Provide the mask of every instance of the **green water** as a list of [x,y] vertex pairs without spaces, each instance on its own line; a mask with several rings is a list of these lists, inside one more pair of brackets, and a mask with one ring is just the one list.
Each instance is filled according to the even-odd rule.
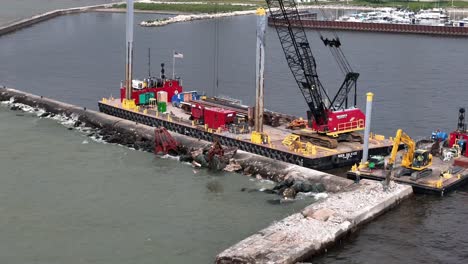
[[191,166],[174,160],[158,158],[152,154],[128,149],[120,146],[95,142],[78,131],[71,131],[54,120],[40,119],[31,114],[11,111],[0,106],[0,263],[211,263],[217,253],[256,231],[306,205],[306,201],[285,205],[274,205],[267,201],[277,197],[259,192],[242,192],[240,188],[259,188],[263,183],[238,174],[212,174],[205,170],[194,170]]

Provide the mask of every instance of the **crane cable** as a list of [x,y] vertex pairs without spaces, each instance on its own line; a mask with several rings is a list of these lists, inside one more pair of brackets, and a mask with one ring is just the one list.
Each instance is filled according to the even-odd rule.
[[[216,91],[218,90],[219,82],[218,73],[219,61],[218,56],[219,58],[219,19],[215,17],[215,21],[214,28],[215,26],[214,33],[214,45],[215,45],[214,49],[213,70],[213,87],[212,96],[216,96]],[[215,14],[218,14],[219,9],[218,8],[218,1],[216,1],[215,6]]]
[[[326,46],[329,46],[331,52],[340,69],[345,75],[348,73],[352,72],[352,68],[342,50],[340,47],[341,43],[337,34],[335,30],[333,29],[330,30],[332,33],[335,39],[329,40],[323,36],[323,35],[319,29],[318,29],[316,30],[319,35],[321,40],[323,41]],[[322,7],[321,9],[319,4],[318,9],[325,20],[327,20],[328,16],[327,16],[324,11]],[[314,1],[318,4],[318,0]]]

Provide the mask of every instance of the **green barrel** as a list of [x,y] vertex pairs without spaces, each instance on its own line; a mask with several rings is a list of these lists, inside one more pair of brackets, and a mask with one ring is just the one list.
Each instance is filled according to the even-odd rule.
[[147,94],[145,93],[143,93],[139,95],[139,103],[140,105],[144,105],[148,104],[149,100],[147,97]]
[[167,108],[167,103],[165,102],[159,102],[157,103],[158,105],[158,112],[162,112],[162,113],[166,112]]

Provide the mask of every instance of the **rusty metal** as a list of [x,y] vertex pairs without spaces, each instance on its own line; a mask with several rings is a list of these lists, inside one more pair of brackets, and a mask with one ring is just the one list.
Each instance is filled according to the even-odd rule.
[[164,127],[159,127],[161,128],[155,128],[155,148],[154,150],[155,154],[177,154],[178,150],[178,144],[177,142]]

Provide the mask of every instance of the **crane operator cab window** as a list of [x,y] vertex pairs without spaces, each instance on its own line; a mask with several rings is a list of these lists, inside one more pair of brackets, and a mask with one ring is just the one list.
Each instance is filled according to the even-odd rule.
[[429,152],[424,150],[417,150],[414,155],[413,164],[412,166],[416,168],[422,167],[427,165],[429,160]]

